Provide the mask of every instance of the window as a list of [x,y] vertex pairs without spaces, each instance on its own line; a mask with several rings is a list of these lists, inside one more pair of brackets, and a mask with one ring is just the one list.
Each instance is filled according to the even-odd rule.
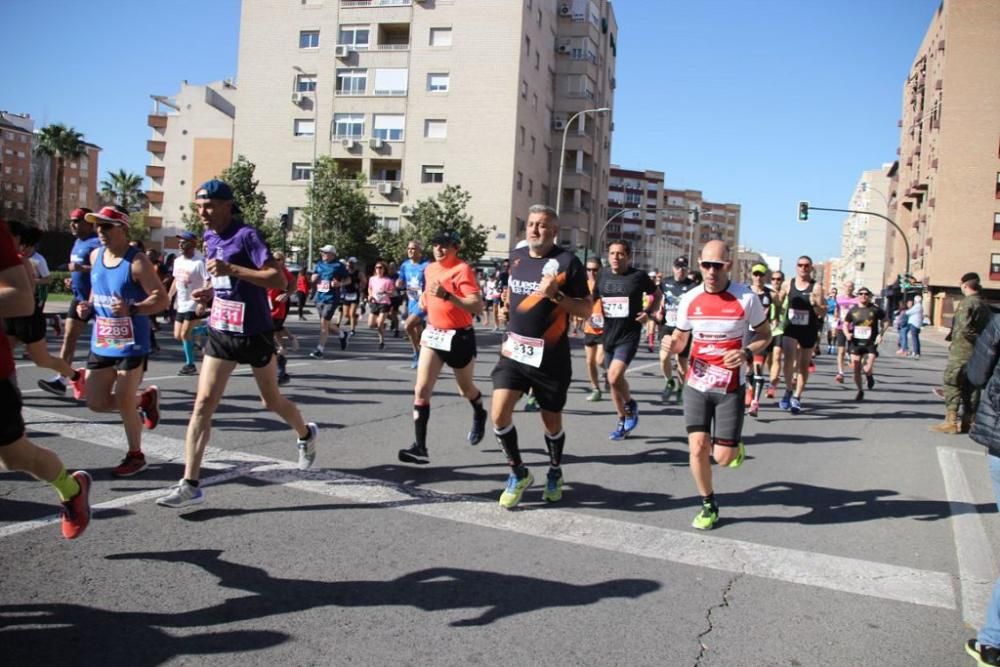
[[334,114],[334,132],[335,138],[340,139],[349,138],[358,139],[363,137],[365,132],[364,114]]
[[452,28],[431,28],[429,42],[430,46],[439,47],[450,47],[452,44]]
[[367,70],[363,69],[351,69],[341,68],[336,70],[336,93],[339,95],[361,95],[365,94],[367,86]]
[[292,163],[292,170],[291,181],[309,181],[312,177],[312,163],[306,162],[301,162],[299,163]]
[[449,79],[450,77],[448,73],[429,73],[427,80],[427,90],[431,92],[445,92],[449,90]]
[[537,70],[541,69],[540,68],[540,54],[538,50],[536,50],[535,53],[535,57],[534,68]]
[[1000,199],[1000,172],[998,172],[997,175],[997,180],[995,194],[995,198]]
[[524,125],[519,126],[518,137],[519,135],[519,143],[522,148],[525,144],[526,138],[526,133]]
[[315,132],[315,119],[294,119],[293,133],[295,137],[304,136],[313,136]]
[[1000,239],[1000,212],[994,213],[993,234],[993,239]]
[[542,10],[539,8],[537,11],[536,18],[536,22],[539,27],[541,27],[542,23]]
[[319,47],[319,30],[315,31],[300,31],[299,36],[299,49],[313,49]]
[[372,137],[388,141],[399,141],[403,140],[404,133],[405,116],[401,114],[375,114],[374,117]]
[[1000,253],[991,253],[990,272],[990,280],[1000,280]]
[[523,173],[518,170],[516,177],[516,187],[518,191],[522,191],[523,183]]
[[369,46],[370,29],[366,26],[341,26],[338,38],[338,44],[350,46],[354,49],[367,49]]
[[534,188],[532,179],[528,179],[528,191],[527,193],[529,197],[533,197],[533,190]]
[[549,203],[549,188],[545,185],[541,185],[541,203],[548,205]]
[[378,169],[374,172],[372,180],[377,181],[391,181],[396,182],[400,181],[400,171],[398,167],[394,168],[382,168]]
[[300,74],[296,76],[295,91],[298,92],[314,92],[316,89],[316,76],[313,74]]
[[536,150],[536,138],[533,136],[531,136],[530,141],[530,149],[532,154],[534,154]]
[[423,165],[421,173],[421,183],[443,183],[444,177],[444,165]]
[[383,217],[378,219],[378,224],[382,227],[394,232],[399,232],[400,228],[400,223],[398,217]]
[[405,68],[396,68],[388,69],[379,68],[375,69],[374,84],[374,94],[386,96],[399,96],[406,95],[407,91],[407,86],[408,70]]
[[424,134],[425,138],[434,139],[444,139],[447,135],[447,121],[443,119],[427,119],[425,122]]
[[531,41],[530,36],[525,35],[525,57],[530,57],[531,51]]
[[[520,88],[520,94],[523,99],[527,99],[528,85],[526,81],[522,80]],[[997,181],[1000,182],[1000,179]]]
[[532,97],[532,109],[537,111],[538,107],[538,98],[537,94],[533,94]]

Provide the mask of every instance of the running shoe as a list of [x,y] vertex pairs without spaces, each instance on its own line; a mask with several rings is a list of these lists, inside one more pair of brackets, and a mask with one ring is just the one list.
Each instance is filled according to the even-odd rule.
[[474,446],[479,444],[482,440],[484,436],[486,423],[488,415],[486,409],[475,410],[471,429],[467,437],[470,444]]
[[525,489],[531,486],[534,480],[531,472],[526,470],[526,473],[524,477],[519,478],[515,472],[510,472],[505,489],[499,499],[499,505],[506,509],[513,509],[519,502]]
[[742,440],[738,442],[737,449],[737,457],[727,464],[727,467],[734,469],[739,468],[743,463],[745,459],[745,446]]
[[179,376],[190,376],[197,375],[197,367],[193,364],[184,364],[179,370],[177,374]]
[[613,441],[620,441],[626,439],[628,431],[625,427],[625,419],[619,419],[617,423],[616,428],[613,432],[610,433],[609,439]]
[[811,361],[808,366],[808,370],[810,373],[814,373],[816,371],[816,367],[815,362]]
[[691,524],[693,528],[701,530],[708,530],[714,527],[718,520],[718,508],[704,502],[702,508]]
[[420,353],[417,351],[413,353],[411,361],[410,368],[415,370],[418,366]]
[[339,342],[341,350],[346,350],[348,344],[349,336],[347,331],[341,331],[339,337]]
[[602,393],[600,389],[594,388],[588,396],[586,400],[590,402],[596,402],[602,400]]
[[143,471],[147,468],[147,464],[143,452],[139,451],[137,452],[128,452],[119,464],[113,469],[111,474],[115,477],[130,477]]
[[279,373],[277,378],[277,382],[279,386],[283,386],[288,384],[291,380],[291,376],[287,373]]
[[747,411],[747,414],[752,417],[757,417],[759,412],[759,401],[755,400],[752,400],[750,405]]
[[773,385],[769,385],[766,390],[766,398],[771,399],[775,398],[775,395],[776,391],[774,386]]
[[298,452],[298,466],[299,470],[307,470],[313,465],[316,455],[316,442],[318,438],[318,427],[316,423],[307,423],[308,435],[305,439],[301,438],[297,439],[296,445]]
[[423,465],[429,463],[429,457],[426,447],[420,447],[414,442],[408,449],[402,449],[398,451],[398,459],[402,462],[419,464]]
[[194,486],[182,478],[176,486],[172,487],[169,493],[156,499],[156,504],[166,507],[175,508],[180,508],[202,504],[204,501],[204,491],[199,487]]
[[875,384],[875,380],[873,375],[866,375],[866,379],[867,387],[870,390],[874,388]]
[[41,379],[37,381],[37,386],[42,390],[50,394],[60,397],[64,397],[66,390],[66,384],[62,381],[61,376],[59,376],[50,380]]
[[76,539],[85,531],[89,524],[91,516],[91,510],[89,500],[89,495],[92,482],[91,476],[85,471],[76,471],[71,475],[79,484],[80,490],[74,497],[67,501],[62,502],[61,519],[61,529],[65,539]]
[[664,393],[670,395],[677,387],[676,379],[672,376],[666,380],[665,386]]
[[839,384],[843,384],[844,380],[844,376],[842,372],[838,372],[835,377],[835,382]]
[[383,340],[379,340],[378,344],[378,348],[379,350],[383,350],[385,347],[385,341]]
[[543,492],[543,499],[547,502],[553,503],[561,500],[562,496],[563,478],[561,470],[557,469],[550,469],[547,474],[545,488]]
[[966,644],[965,649],[967,653],[977,661],[977,665],[984,666],[996,666],[1000,665],[1000,647],[991,646],[982,644],[975,639],[969,639]]
[[314,359],[322,359],[324,355],[323,351],[317,348],[310,352],[308,356]]
[[626,404],[626,416],[623,423],[626,431],[631,432],[639,425],[639,415],[637,403],[634,399],[628,401]]
[[783,410],[789,410],[791,406],[792,391],[786,391],[783,397],[779,401],[779,408]]
[[865,393],[864,390],[859,390],[855,396],[855,400],[859,402],[864,400]]
[[789,403],[791,414],[798,414],[802,412],[802,407],[800,398],[792,396]]
[[525,412],[536,412],[540,410],[539,406],[535,397],[532,395],[527,398],[525,408]]
[[73,391],[73,395],[76,400],[83,400],[85,396],[86,384],[86,376],[87,372],[86,368],[77,369],[78,378],[75,380],[70,379],[69,384]]
[[139,411],[146,429],[151,430],[155,429],[158,424],[160,419],[159,402],[159,391],[157,385],[151,385],[140,393],[142,398],[140,402]]

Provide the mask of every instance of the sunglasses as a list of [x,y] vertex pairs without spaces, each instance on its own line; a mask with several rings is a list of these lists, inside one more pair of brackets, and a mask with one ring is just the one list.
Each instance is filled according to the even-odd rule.
[[598,270],[600,269],[596,268],[587,267],[586,270],[588,272],[598,272]]
[[98,230],[107,231],[114,228],[118,226],[114,224],[108,223],[102,223],[97,225]]
[[765,272],[760,272],[756,271],[751,273],[754,276],[764,276],[765,274]]
[[725,266],[725,262],[700,261],[700,267],[705,270],[709,270],[713,269],[717,271],[723,270]]
[[783,276],[775,276],[770,280],[773,282],[778,282],[783,281]]
[[799,268],[810,268],[812,265],[808,263],[798,263],[797,266]]

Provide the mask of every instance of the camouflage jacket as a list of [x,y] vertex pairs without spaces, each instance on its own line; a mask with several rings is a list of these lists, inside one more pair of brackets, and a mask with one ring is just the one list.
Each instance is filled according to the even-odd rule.
[[974,293],[967,296],[960,302],[953,319],[952,340],[949,350],[950,360],[959,360],[964,363],[971,357],[977,340],[982,331],[988,326],[992,316],[990,308],[978,293]]

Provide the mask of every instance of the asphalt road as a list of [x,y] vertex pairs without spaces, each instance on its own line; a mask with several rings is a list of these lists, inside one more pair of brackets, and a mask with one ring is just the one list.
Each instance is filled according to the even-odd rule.
[[[746,428],[748,459],[741,469],[715,471],[722,520],[709,534],[689,528],[700,502],[690,476],[681,409],[663,396],[656,357],[641,351],[629,374],[642,422],[624,443],[607,440],[614,425],[612,402],[587,403],[581,349],[574,348],[574,385],[566,408],[565,499],[546,506],[538,481],[515,512],[495,505],[506,475],[503,455],[490,436],[476,448],[464,441],[472,412],[446,373],[433,400],[429,434],[431,465],[420,467],[398,464],[395,453],[412,439],[412,383],[408,346],[392,338],[380,353],[370,332],[359,330],[346,354],[333,347],[322,362],[306,358],[317,325],[292,322],[304,345],[290,360],[287,393],[321,429],[318,460],[309,473],[295,471],[295,435],[261,406],[248,372],[235,374],[212,435],[204,505],[179,511],[157,507],[152,500],[181,476],[183,439],[196,379],[174,375],[182,360],[178,347],[165,344],[146,375],[162,389],[163,421],[143,442],[152,466],[134,479],[116,480],[108,473],[125,452],[119,420],[33,389],[42,372],[19,360],[30,438],[57,451],[69,467],[92,471],[95,517],[85,536],[71,543],[60,538],[51,488],[20,474],[0,474],[0,663],[12,665],[183,665],[382,665],[569,664],[592,665],[970,665],[961,647],[979,623],[996,572],[993,556],[1000,542],[984,452],[966,437],[927,433],[943,411],[930,389],[940,379],[945,350],[929,344],[920,362],[885,355],[877,365],[878,386],[859,404],[852,390],[833,384],[833,359],[821,355],[800,416],[781,412],[770,401]],[[515,419],[527,463],[542,481],[546,463],[539,416],[519,411]],[[481,331],[476,378],[488,396],[499,336]]]

